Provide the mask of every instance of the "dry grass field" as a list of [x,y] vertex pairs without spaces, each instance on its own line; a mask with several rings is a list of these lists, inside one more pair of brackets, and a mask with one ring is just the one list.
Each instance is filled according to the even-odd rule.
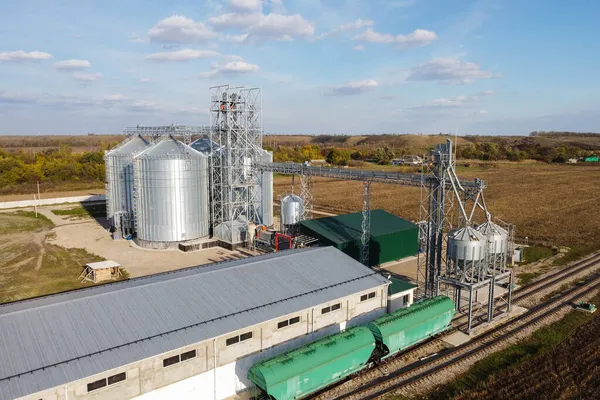
[[29,210],[9,213],[0,213],[0,303],[12,301],[90,286],[90,283],[82,283],[77,279],[84,265],[89,262],[98,261],[103,259],[80,248],[66,249],[51,243],[53,223],[41,214],[36,218],[34,213]]
[[[526,236],[532,241],[538,241],[550,245],[581,246],[600,246],[598,235],[600,231],[600,209],[597,204],[600,185],[600,166],[576,166],[527,162],[529,163],[497,163],[482,167],[458,167],[458,174],[463,179],[482,178],[489,187],[485,190],[486,202],[491,213],[502,220],[516,224],[518,237],[522,238]],[[333,212],[358,212],[362,206],[362,184],[358,182],[335,181],[327,179],[315,179],[313,191],[315,209]],[[381,208],[407,219],[415,221],[419,218],[420,189],[375,183],[372,187],[372,208]],[[291,189],[291,177],[279,176],[274,179],[275,194],[289,193]],[[299,193],[299,183],[296,179],[297,187],[295,191]]]

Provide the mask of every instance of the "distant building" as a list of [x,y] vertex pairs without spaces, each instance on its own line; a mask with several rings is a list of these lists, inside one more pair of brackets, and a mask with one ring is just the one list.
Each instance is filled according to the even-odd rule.
[[[379,265],[388,262],[416,255],[418,251],[418,226],[381,209],[376,209],[370,211],[370,223],[369,266]],[[320,245],[327,246],[333,246],[359,261],[360,255],[363,217],[361,212],[300,221],[298,228],[301,234],[318,239]]]
[[421,156],[415,155],[408,155],[401,158],[393,159],[392,161],[392,165],[418,165],[422,164],[423,160]]

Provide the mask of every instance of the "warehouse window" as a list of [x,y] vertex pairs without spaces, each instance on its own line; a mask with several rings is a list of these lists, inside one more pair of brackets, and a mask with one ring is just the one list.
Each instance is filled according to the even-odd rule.
[[111,376],[107,378],[107,381],[108,385],[116,384],[117,383],[126,380],[126,374],[127,373],[123,372],[122,373]]
[[103,379],[90,383],[87,384],[87,391],[89,392],[105,387],[107,384],[106,378],[103,378]]
[[164,359],[163,360],[163,367],[167,367],[175,364],[180,362],[180,356],[178,355]]
[[237,336],[236,336],[226,339],[226,346],[229,346],[237,343],[243,341],[251,339],[253,337],[253,333],[250,331]]
[[288,320],[280,321],[278,324],[278,329],[281,329],[290,325],[292,325],[300,322],[300,317],[295,317]]
[[322,310],[322,314],[325,314],[330,312],[333,311],[337,310],[341,308],[341,303],[339,303],[323,308]]
[[376,296],[376,292],[372,292],[367,294],[361,295],[360,300],[362,302],[366,301],[375,297]]
[[163,359],[163,367],[167,367],[196,357],[197,354],[195,349],[180,354],[178,355]]
[[87,391],[89,392],[103,388],[108,385],[112,385],[126,380],[126,374],[127,373],[123,372],[118,374],[107,377],[109,378],[104,378],[91,383],[87,383]]
[[196,349],[189,351],[181,354],[181,362],[191,359],[196,357]]

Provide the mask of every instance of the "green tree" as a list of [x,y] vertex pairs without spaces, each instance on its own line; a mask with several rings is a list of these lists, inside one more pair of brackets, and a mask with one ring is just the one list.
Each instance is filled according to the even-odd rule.
[[380,165],[387,165],[391,164],[391,161],[394,157],[394,153],[392,149],[387,146],[382,147],[384,148],[379,148],[376,150],[375,157],[376,162]]

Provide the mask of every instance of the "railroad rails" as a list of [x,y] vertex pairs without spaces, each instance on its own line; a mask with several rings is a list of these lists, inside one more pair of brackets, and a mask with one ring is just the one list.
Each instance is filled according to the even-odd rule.
[[[600,288],[600,275],[596,274],[586,280],[584,284],[577,286],[530,309],[525,313],[475,337],[461,346],[448,350],[438,351],[441,339],[438,335],[402,352],[390,359],[363,372],[351,379],[340,383],[314,395],[312,399],[375,399],[396,390],[413,385],[452,365],[490,352],[526,329],[540,324],[578,299]],[[569,277],[584,273],[588,270],[600,267],[600,255],[596,254],[574,264],[567,270],[563,270],[547,276],[515,292],[514,302],[519,302],[540,294],[564,281]],[[406,359],[418,359],[415,355],[430,347],[435,354],[427,357],[421,357],[419,361],[407,364]],[[459,329],[453,328],[443,333],[445,335]]]
[[[560,284],[564,283],[566,278],[572,277],[585,272],[596,267],[600,267],[600,254],[595,254],[587,258],[577,262],[568,267],[554,273],[548,275],[514,292],[512,302],[515,304],[523,303],[524,300],[543,295],[549,290]],[[457,314],[453,321],[454,325],[458,321],[466,319],[466,315],[462,314]],[[458,326],[458,330],[462,328],[467,324],[465,323]],[[496,315],[502,312],[496,309]]]

